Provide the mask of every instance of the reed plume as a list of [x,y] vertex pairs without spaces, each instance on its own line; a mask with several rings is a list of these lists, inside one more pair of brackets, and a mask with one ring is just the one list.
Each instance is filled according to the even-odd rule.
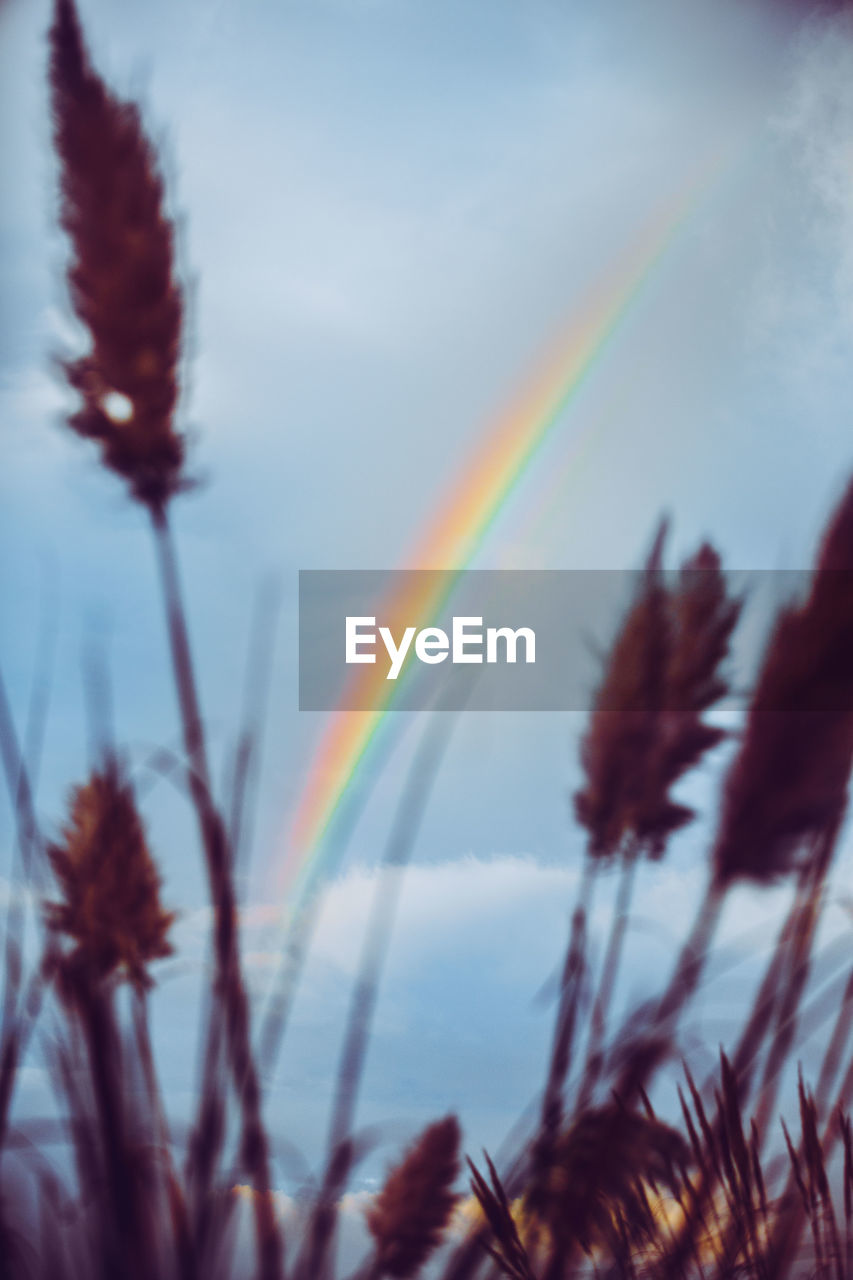
[[853,486],[852,482],[827,527],[806,601],[783,610],[775,628],[755,688],[739,753],[727,778],[722,801],[721,823],[714,851],[714,874],[721,889],[738,879],[768,884],[802,865],[811,844],[839,823],[846,807],[848,782],[853,758]]
[[71,304],[89,337],[90,349],[85,356],[65,363],[66,376],[83,403],[68,421],[75,433],[99,442],[104,464],[126,481],[135,499],[157,510],[184,484],[185,441],[175,427],[183,304],[174,264],[174,229],[164,211],[164,190],[153,149],[142,128],[137,105],[115,98],[92,67],[72,0],[57,0],[50,36],[50,79],[55,141],[61,171],[61,220],[71,242],[73,256],[68,272]]
[[172,953],[168,934],[175,917],[160,904],[160,876],[148,846],[130,783],[122,777],[117,765],[110,763],[72,791],[69,816],[60,841],[50,845],[47,853],[63,897],[46,905],[46,918],[50,930],[72,944],[63,957],[61,968],[66,976],[72,971],[83,971],[89,980],[98,983],[114,976],[127,979],[141,990],[151,984],[149,964]]
[[[112,993],[118,981],[128,980],[140,994],[151,984],[150,963],[172,952],[167,933],[175,917],[161,906],[159,877],[130,786],[113,760],[72,791],[68,818],[60,839],[47,850],[62,895],[59,901],[46,903],[45,913],[49,931],[59,939],[62,950],[57,969],[59,992],[72,1021],[81,1028],[88,1055],[94,1122],[83,1163],[95,1194],[106,1197],[111,1212],[102,1215],[102,1262],[108,1273],[121,1262],[126,1275],[143,1278],[153,1273],[157,1248],[157,1197],[148,1160],[140,1159],[141,1146],[135,1130],[151,1127],[132,1099],[123,1064],[124,1050],[116,1019]],[[89,1107],[72,1104],[83,1124]]]
[[397,1166],[391,1170],[381,1191],[366,1215],[367,1225],[375,1244],[374,1276],[388,1276],[398,1280],[408,1280],[416,1274],[440,1243],[456,1202],[452,1188],[459,1171],[460,1130],[456,1117],[451,1115],[425,1129]]
[[600,979],[591,1014],[586,1060],[577,1098],[578,1110],[587,1110],[602,1072],[607,1014],[615,991],[637,861],[643,853],[660,859],[671,834],[693,818],[693,811],[673,800],[670,789],[724,734],[703,720],[703,712],[727,692],[720,670],[741,605],[728,597],[717,554],[706,544],[683,565],[676,587],[666,586],[662,562],[667,526],[662,522],[649,553],[638,590],[611,647],[581,746],[584,785],[574,796],[576,818],[589,834],[581,889],[571,927],[538,1134],[532,1152],[534,1182],[547,1175],[561,1122],[563,1089],[570,1065],[581,983],[585,975],[586,922],[596,870],[601,863],[620,857],[622,873]]
[[221,1008],[229,1063],[242,1113],[241,1162],[250,1173],[258,1194],[254,1199],[264,1280],[277,1280],[282,1274],[282,1241],[272,1206],[268,1143],[262,1120],[260,1084],[251,1048],[250,1016],[239,954],[235,897],[227,832],[213,799],[202,719],[167,509],[171,498],[184,486],[185,441],[175,426],[183,302],[174,267],[174,230],[163,208],[163,188],[152,145],[143,132],[137,106],[114,97],[91,66],[73,0],[56,0],[50,43],[50,71],[55,143],[60,162],[62,191],[61,217],[74,251],[68,278],[72,304],[91,340],[88,355],[65,365],[67,377],[82,399],[82,407],[68,422],[74,431],[100,441],[104,464],[127,482],[132,496],[148,509],[154,534],[188,766],[188,784],[204,850],[215,916],[217,1003]]
[[658,720],[663,704],[670,631],[666,592],[662,579],[661,560],[666,528],[662,525],[649,556],[639,590],[613,644],[591,714],[589,728],[581,744],[581,760],[586,782],[574,797],[575,815],[588,834],[588,852],[593,859],[614,856],[630,834],[641,840],[658,840],[688,819],[686,811],[665,801],[656,788],[650,792],[646,765],[656,750]]
[[[852,482],[826,528],[806,601],[783,610],[775,628],[753,697],[741,746],[727,778],[723,796],[720,828],[713,852],[714,879],[719,896],[737,878],[765,884],[793,871],[798,875],[797,897],[768,972],[777,991],[776,1024],[762,1078],[756,1122],[760,1141],[765,1136],[778,1091],[780,1073],[793,1042],[801,999],[809,976],[812,947],[824,900],[824,888],[846,802],[853,752],[853,488]],[[739,1051],[738,1075],[741,1092],[748,1082],[748,1065]],[[744,1033],[744,1050],[756,1035]],[[746,1026],[752,1029],[758,1011]]]
[[[568,939],[538,1133],[531,1152],[534,1183],[547,1174],[562,1121],[564,1084],[571,1064],[580,997],[587,974],[587,921],[598,868],[621,851],[625,854],[622,888],[630,890],[630,877],[651,808],[658,812],[658,834],[662,836],[662,826],[678,826],[687,815],[673,806],[665,817],[661,812],[660,797],[656,792],[650,806],[644,763],[651,757],[662,699],[669,638],[669,623],[661,567],[666,525],[662,524],[655,538],[636,597],[613,643],[580,750],[585,785],[574,795],[575,816],[588,835],[586,856]],[[601,998],[596,1001],[585,1092],[591,1092],[593,1066],[603,1034],[604,1007]],[[614,975],[619,946],[618,925],[615,921],[605,964],[605,980]],[[617,909],[617,917],[624,916],[622,894]]]
[[851,481],[823,536],[806,601],[782,609],[767,646],[750,703],[740,746],[724,782],[719,828],[712,852],[710,880],[698,912],[655,1013],[645,1043],[632,1049],[618,1088],[623,1097],[632,1097],[645,1085],[671,1043],[676,1018],[696,990],[729,888],[738,881],[765,886],[794,871],[812,879],[811,891],[818,894],[830,863],[833,846],[845,808],[853,751],[853,487]]
[[671,800],[671,788],[726,736],[723,730],[704,721],[704,713],[729,691],[722,670],[743,602],[729,596],[717,552],[706,542],[682,565],[676,584],[668,588],[662,579],[661,562],[665,530],[662,526],[649,557],[639,593],[614,643],[582,747],[586,784],[576,797],[576,812],[590,833],[589,856],[599,859],[620,851],[622,872],[598,989],[591,1014],[587,1056],[577,1104],[582,1111],[589,1104],[602,1070],[607,1014],[613,998],[625,936],[637,862],[643,852],[660,859],[670,835],[694,817],[692,810]]
[[718,554],[706,543],[683,564],[677,584],[670,589],[663,580],[662,556],[666,525],[657,534],[637,595],[612,646],[580,752],[586,781],[575,797],[576,815],[589,834],[589,855],[606,858],[624,849],[627,839],[654,857],[661,857],[669,836],[692,819],[693,811],[673,801],[669,792],[679,779],[725,736],[722,730],[703,721],[702,714],[725,695],[729,687],[720,672],[742,604],[728,596]]

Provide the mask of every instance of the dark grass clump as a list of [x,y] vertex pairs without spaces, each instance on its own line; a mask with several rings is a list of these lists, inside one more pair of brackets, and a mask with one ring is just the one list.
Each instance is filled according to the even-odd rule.
[[471,1189],[488,1226],[489,1238],[484,1241],[484,1248],[502,1274],[513,1280],[535,1280],[535,1275],[528,1252],[521,1238],[505,1188],[490,1157],[484,1152],[489,1174],[488,1182],[472,1162],[468,1161],[471,1177]]
[[559,1275],[563,1267],[579,1252],[591,1254],[595,1246],[622,1248],[614,1229],[633,1247],[653,1237],[657,1228],[649,1206],[648,1189],[663,1187],[675,1192],[689,1157],[688,1145],[677,1131],[652,1115],[626,1109],[618,1101],[591,1109],[572,1117],[554,1145],[546,1175],[537,1179],[525,1196],[525,1210],[536,1226],[535,1235],[546,1242],[545,1276]]

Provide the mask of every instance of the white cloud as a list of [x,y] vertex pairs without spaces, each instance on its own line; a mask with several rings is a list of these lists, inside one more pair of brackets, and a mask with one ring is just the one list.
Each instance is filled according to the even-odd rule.
[[[448,964],[458,964],[458,994],[507,980],[530,1001],[561,959],[579,878],[577,865],[545,865],[531,858],[497,856],[490,859],[469,858],[410,867],[405,874],[386,974],[396,987],[432,971],[446,975]],[[639,877],[631,949],[632,962],[624,977],[635,994],[652,995],[667,973],[667,965],[685,936],[704,881],[699,862],[682,858],[645,867]],[[311,945],[308,971],[333,969],[341,979],[351,980],[358,971],[365,928],[382,872],[356,866],[328,885]],[[788,893],[783,885],[774,891],[733,893],[720,936],[721,949],[760,955],[772,938]],[[268,906],[255,906],[244,915],[244,932],[250,963],[268,973],[278,953],[270,920],[276,913]],[[610,922],[616,875],[609,873],[597,890],[591,922],[593,945],[599,948]]]

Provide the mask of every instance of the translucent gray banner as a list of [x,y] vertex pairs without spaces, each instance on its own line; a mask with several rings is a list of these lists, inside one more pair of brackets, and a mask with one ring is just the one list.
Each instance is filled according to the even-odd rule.
[[[601,682],[604,657],[643,584],[643,574],[633,571],[310,571],[299,574],[299,709],[400,710],[440,709],[559,711],[587,709]],[[727,666],[730,694],[720,705],[741,705],[753,681],[773,622],[781,606],[802,601],[809,589],[810,575],[799,571],[745,571],[726,574],[727,591],[746,602]],[[853,594],[853,575],[838,571],[833,580],[833,591]],[[684,576],[664,574],[661,583],[674,591]]]

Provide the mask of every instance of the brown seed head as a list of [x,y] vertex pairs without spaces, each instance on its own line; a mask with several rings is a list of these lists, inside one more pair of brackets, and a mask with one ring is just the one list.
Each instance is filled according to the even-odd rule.
[[455,1116],[450,1116],[426,1128],[400,1163],[390,1172],[383,1188],[367,1214],[367,1224],[376,1246],[377,1261],[380,1273],[401,1280],[414,1276],[438,1244],[451,1216],[456,1199],[452,1189],[459,1172],[460,1129]]
[[174,272],[173,227],[163,212],[163,188],[152,146],[142,130],[138,108],[114,97],[91,66],[73,0],[57,0],[50,36],[50,73],[55,143],[61,170],[61,220],[73,246],[68,278],[72,306],[90,336],[90,353],[65,365],[67,378],[82,400],[82,406],[68,421],[73,430],[100,443],[104,464],[128,482],[133,496],[156,510],[182,486],[185,443],[172,422],[178,396],[177,366],[181,344],[182,297]]
[[164,910],[160,901],[160,879],[147,843],[130,784],[122,780],[115,765],[110,765],[72,792],[69,818],[60,841],[49,848],[49,857],[62,894],[62,901],[47,904],[46,915],[50,929],[67,937],[73,945],[64,960],[65,973],[78,972],[97,982],[117,974],[140,986],[151,985],[147,967],[152,961],[172,953],[167,935],[175,915]]
[[618,852],[627,837],[637,840],[653,858],[661,855],[670,834],[693,818],[693,811],[671,800],[669,791],[679,778],[724,737],[722,731],[703,722],[702,713],[725,694],[727,686],[719,673],[741,605],[728,597],[717,554],[707,544],[683,566],[677,586],[667,589],[661,574],[662,527],[646,567],[641,586],[611,650],[581,750],[586,785],[575,796],[576,816],[589,833],[589,852],[596,857],[608,857]]
[[729,692],[727,683],[720,675],[720,666],[727,657],[731,635],[741,612],[741,600],[729,599],[718,553],[707,542],[682,565],[678,584],[671,598],[673,621],[673,647],[668,670],[669,706],[682,711],[701,712],[717,702]]
[[597,694],[587,733],[580,747],[586,785],[574,797],[576,816],[589,833],[589,852],[595,857],[608,857],[617,851],[627,833],[635,832],[648,808],[647,779],[644,765],[654,744],[657,720],[662,701],[667,657],[670,645],[668,612],[660,568],[664,531],[662,527],[651,552],[639,591],[625,618],[613,644]]
[[818,838],[834,829],[843,815],[853,754],[853,489],[851,485],[831,520],[820,551],[806,602],[782,610],[768,645],[753,695],[739,752],[727,778],[723,796],[721,823],[714,854],[716,879],[722,888],[739,878],[766,884],[798,867]]

